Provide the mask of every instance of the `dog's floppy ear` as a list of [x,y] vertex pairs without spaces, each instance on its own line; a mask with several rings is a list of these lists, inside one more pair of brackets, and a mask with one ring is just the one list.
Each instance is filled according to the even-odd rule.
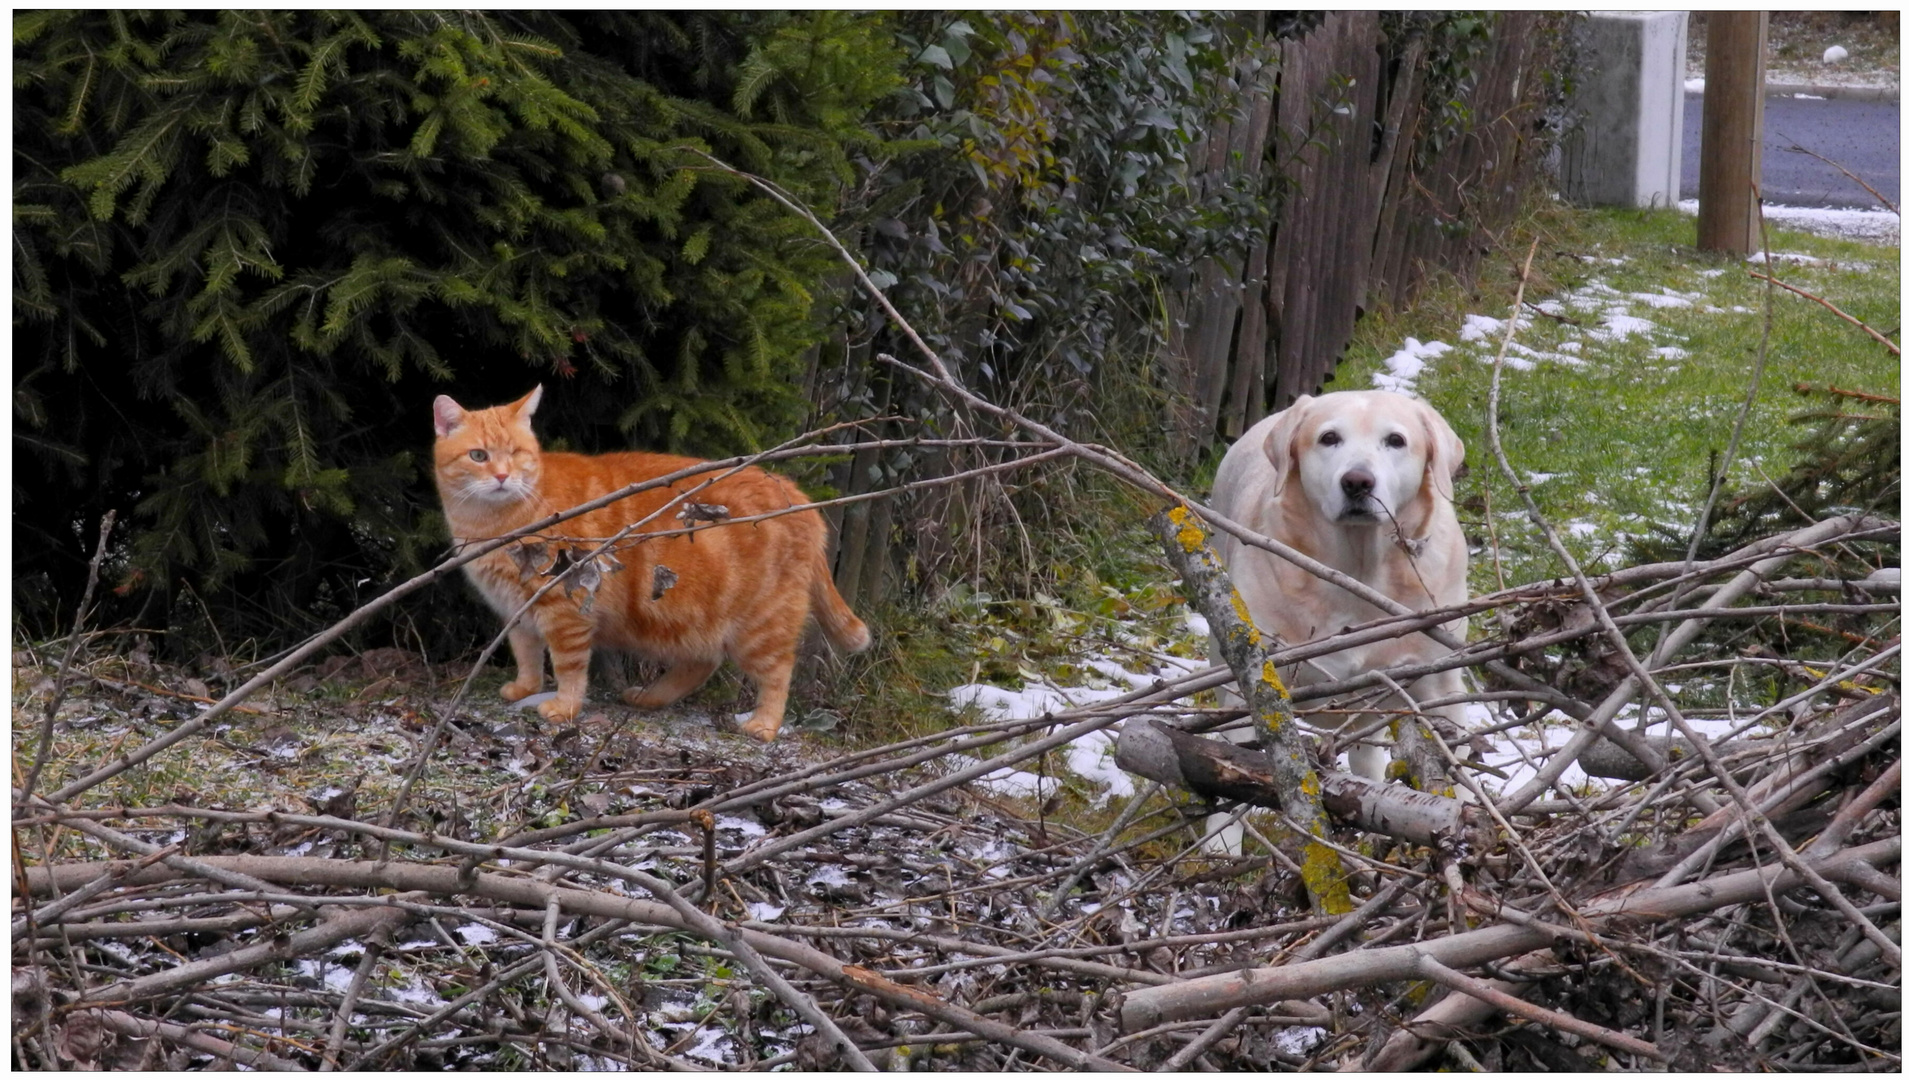
[[1301,395],[1293,404],[1277,415],[1262,447],[1273,468],[1272,497],[1281,498],[1297,454],[1296,439],[1307,408],[1314,399],[1311,395]]
[[1450,502],[1454,498],[1453,477],[1464,463],[1465,446],[1445,419],[1435,410],[1422,401],[1418,403],[1428,448],[1426,472],[1438,494]]

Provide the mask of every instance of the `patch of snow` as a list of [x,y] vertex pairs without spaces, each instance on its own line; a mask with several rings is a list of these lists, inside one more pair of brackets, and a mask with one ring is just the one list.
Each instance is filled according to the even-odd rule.
[[1329,1037],[1325,1028],[1293,1026],[1274,1029],[1273,1040],[1274,1044],[1281,1052],[1297,1057],[1307,1057]]
[[995,722],[1036,719],[1048,714],[1072,708],[1079,699],[1096,700],[1120,696],[1126,691],[1096,690],[1089,688],[1075,688],[1068,692],[1043,684],[1033,684],[1017,690],[977,683],[958,686],[948,692],[951,703],[957,708],[974,706]]
[[[1507,354],[1504,360],[1505,366],[1514,370],[1523,371],[1530,371],[1535,369],[1536,365],[1532,361],[1513,355]],[[1495,363],[1496,357],[1492,355],[1481,355],[1478,359],[1482,362],[1488,364]]]
[[1685,358],[1689,355],[1687,351],[1673,346],[1664,346],[1653,349],[1653,355],[1665,359],[1677,360]]
[[753,819],[725,815],[716,817],[718,831],[728,831],[740,833],[745,837],[758,837],[766,835],[766,830],[760,823]]
[[779,918],[787,909],[783,906],[757,901],[746,901],[745,906],[750,918],[757,921],[772,922]]
[[1586,366],[1586,361],[1580,357],[1563,353],[1528,350],[1527,353],[1532,359],[1545,361],[1575,368],[1581,368]]
[[703,1027],[698,1031],[696,1044],[680,1052],[686,1056],[701,1059],[718,1065],[729,1064],[729,1060],[723,1045],[728,1042],[728,1033],[720,1027]]
[[[1503,780],[1488,774],[1479,774],[1480,785],[1490,794],[1501,795],[1518,790],[1533,779],[1550,754],[1570,738],[1573,731],[1556,725],[1539,723],[1509,729],[1502,739],[1494,738],[1494,749],[1483,756],[1484,763],[1507,775]],[[1591,780],[1575,762],[1565,770],[1554,785],[1579,790]],[[1471,726],[1478,728],[1491,725],[1497,718],[1486,712],[1484,716],[1467,715]],[[1482,710],[1483,706],[1473,705],[1472,709]]]
[[497,934],[490,927],[474,923],[464,923],[457,926],[454,932],[463,944],[473,946],[485,945],[497,941]]
[[1560,352],[1569,353],[1577,353],[1581,351],[1582,347],[1582,342],[1574,340],[1561,343],[1556,347]]
[[1817,101],[1827,100],[1826,96],[1811,94],[1802,92],[1798,92],[1791,95],[1792,99],[1803,100],[1819,100]]
[[1190,631],[1202,637],[1210,637],[1210,626],[1206,618],[1198,612],[1189,610],[1186,617],[1185,622]]
[[[1772,252],[1767,254],[1770,262],[1788,261],[1801,265],[1822,265],[1825,260],[1804,253],[1786,252]],[[1766,261],[1766,254],[1760,250],[1747,255],[1746,262],[1761,265]]]
[[1423,343],[1409,336],[1400,349],[1384,361],[1385,371],[1373,375],[1373,383],[1377,388],[1412,396],[1417,377],[1424,371],[1427,361],[1434,359],[1450,349],[1451,345],[1436,341]]
[[1011,865],[1020,854],[1018,849],[991,838],[983,849],[974,855],[975,862],[988,864],[983,872],[983,876],[996,880],[1008,877],[1012,871]]
[[1101,803],[1111,798],[1124,798],[1132,795],[1135,790],[1131,776],[1115,764],[1117,736],[1104,730],[1090,733],[1065,746],[1069,770],[1079,777],[1099,786],[1101,790],[1094,801]]
[[1609,342],[1619,342],[1632,335],[1648,336],[1656,328],[1656,324],[1644,319],[1611,310],[1603,315],[1602,328],[1589,331],[1590,336],[1599,340]]
[[1098,672],[1115,682],[1125,682],[1130,690],[1150,686],[1155,680],[1156,676],[1137,674],[1128,670],[1122,665],[1110,659],[1102,657],[1092,657],[1083,662],[1082,666]]
[[[1766,204],[1763,209],[1765,219],[1782,226],[1818,234],[1887,245],[1900,245],[1901,221],[1898,215],[1882,209],[1848,209],[1780,206]],[[1679,210],[1694,215],[1697,211],[1697,200],[1691,199],[1678,202]]]
[[1501,335],[1504,325],[1503,320],[1479,314],[1466,314],[1460,333],[1461,342],[1475,342],[1489,339]]
[[[1034,799],[1046,798],[1058,789],[1058,780],[1052,777],[1043,777],[1007,766],[978,778],[973,783],[991,793],[1006,797]],[[959,769],[966,769],[981,763],[977,760],[960,755],[950,755],[950,764]]]
[[1685,92],[1692,94],[1702,94],[1705,92],[1706,82],[1704,78],[1690,78],[1685,80]]
[[1661,293],[1628,293],[1629,298],[1642,302],[1654,308],[1691,307],[1693,300],[1701,294],[1680,294],[1667,288]]
[[[317,978],[321,967],[323,968],[323,981],[326,987],[337,992],[342,993],[348,989],[355,973],[356,963],[347,965],[302,959],[293,962],[293,971],[299,976],[307,978]],[[349,944],[348,951],[359,951],[362,947],[355,944]]]
[[839,865],[826,863],[820,865],[806,877],[805,884],[812,885],[821,885],[832,888],[844,888],[852,884],[847,871]]
[[390,986],[387,990],[390,999],[403,1003],[427,1007],[433,1010],[443,1006],[447,1001],[415,976],[407,976],[403,983]]

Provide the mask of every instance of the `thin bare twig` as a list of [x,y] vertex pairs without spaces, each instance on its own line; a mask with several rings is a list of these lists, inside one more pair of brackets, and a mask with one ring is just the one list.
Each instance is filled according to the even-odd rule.
[[1481,980],[1460,974],[1429,955],[1419,960],[1419,973],[1448,988],[1478,999],[1499,1009],[1630,1054],[1661,1061],[1668,1057],[1663,1051],[1649,1043],[1569,1015],[1535,1005],[1493,987]]
[[1845,312],[1830,301],[1768,275],[1750,271],[1751,277],[1768,282],[1819,304],[1843,320],[1857,327],[1888,349],[1892,355],[1901,356],[1901,348],[1865,322]]
[[50,752],[57,712],[70,684],[70,673],[74,658],[83,640],[82,632],[117,512],[109,509],[101,519],[96,549],[89,563],[86,581],[65,652],[56,674],[54,689],[45,708],[33,763],[26,777],[20,784],[20,799],[30,798],[36,789]]
[[1900,216],[1900,212],[1896,204],[1878,191],[1866,181],[1838,162],[1812,150],[1795,144],[1781,148],[1787,152],[1798,153],[1813,157],[1836,168],[1867,191],[1888,210]]

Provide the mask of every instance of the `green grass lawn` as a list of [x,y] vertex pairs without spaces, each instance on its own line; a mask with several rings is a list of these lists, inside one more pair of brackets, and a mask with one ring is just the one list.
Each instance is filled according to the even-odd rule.
[[[1330,389],[1366,388],[1408,337],[1451,344],[1418,375],[1415,390],[1443,412],[1466,443],[1469,475],[1458,485],[1463,517],[1476,536],[1496,532],[1502,566],[1487,557],[1474,562],[1474,592],[1527,581],[1562,573],[1489,449],[1486,408],[1503,326],[1462,341],[1468,314],[1504,321],[1530,235],[1540,237],[1533,271],[1524,309],[1501,381],[1500,434],[1508,459],[1528,482],[1539,507],[1586,564],[1620,559],[1626,538],[1665,530],[1687,537],[1749,390],[1765,325],[1766,286],[1749,275],[1762,266],[1694,250],[1695,219],[1672,211],[1559,211],[1533,217],[1523,239],[1492,256],[1475,291],[1447,282],[1433,287],[1411,309],[1364,319]],[[1810,404],[1792,389],[1802,382],[1898,396],[1901,361],[1868,336],[1810,300],[1777,290],[1765,370],[1729,480],[1730,490],[1746,490],[1787,471],[1801,432],[1787,420]],[[1827,300],[1885,333],[1900,329],[1900,251],[1776,230],[1770,241],[1777,258],[1779,278]]]
[[[1487,437],[1487,397],[1502,330],[1463,340],[1468,315],[1505,320],[1531,236],[1541,238],[1526,299],[1551,313],[1525,312],[1502,380],[1499,426],[1507,455],[1579,560],[1593,570],[1630,561],[1627,539],[1669,531],[1684,539],[1706,495],[1713,457],[1723,454],[1748,390],[1764,326],[1765,291],[1740,260],[1696,252],[1694,219],[1673,212],[1583,211],[1552,205],[1526,216],[1487,260],[1475,285],[1435,279],[1407,310],[1374,312],[1363,319],[1329,390],[1368,388],[1409,338],[1451,345],[1417,376],[1415,390],[1444,412],[1466,443],[1469,472],[1458,484],[1461,518],[1482,549],[1472,562],[1474,594],[1564,574],[1495,461]],[[946,690],[970,680],[1017,688],[1037,679],[1068,687],[1094,683],[1090,657],[1200,654],[1206,644],[1186,629],[1168,568],[1144,522],[1152,504],[1105,479],[1088,482],[1054,482],[1066,510],[1052,515],[1062,526],[1036,530],[1035,567],[1018,568],[992,595],[967,587],[874,616],[884,628],[879,648],[839,670],[822,697],[847,704],[850,740],[885,739],[949,724]],[[1801,381],[1896,396],[1901,376],[1897,357],[1815,303],[1778,291],[1765,372],[1730,479],[1733,492],[1786,472],[1803,431],[1787,421],[1812,405],[1791,388]],[[1807,259],[1778,259],[1779,276],[1887,332],[1899,329],[1900,274],[1898,250],[1776,231],[1772,249]],[[1204,498],[1214,465],[1211,461],[1181,488]],[[1114,431],[1104,440],[1131,451]]]

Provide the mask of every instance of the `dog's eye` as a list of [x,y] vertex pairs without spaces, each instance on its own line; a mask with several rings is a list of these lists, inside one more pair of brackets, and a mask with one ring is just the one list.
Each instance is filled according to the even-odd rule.
[[472,461],[481,463],[487,461],[489,456],[487,450],[479,448],[469,451],[469,456]]
[[1383,441],[1386,447],[1394,449],[1401,449],[1405,447],[1407,443],[1406,439],[1402,434],[1396,433],[1392,433],[1387,435]]
[[1335,446],[1340,444],[1342,440],[1340,435],[1336,432],[1332,431],[1326,431],[1320,435],[1318,441],[1320,445],[1327,446]]

